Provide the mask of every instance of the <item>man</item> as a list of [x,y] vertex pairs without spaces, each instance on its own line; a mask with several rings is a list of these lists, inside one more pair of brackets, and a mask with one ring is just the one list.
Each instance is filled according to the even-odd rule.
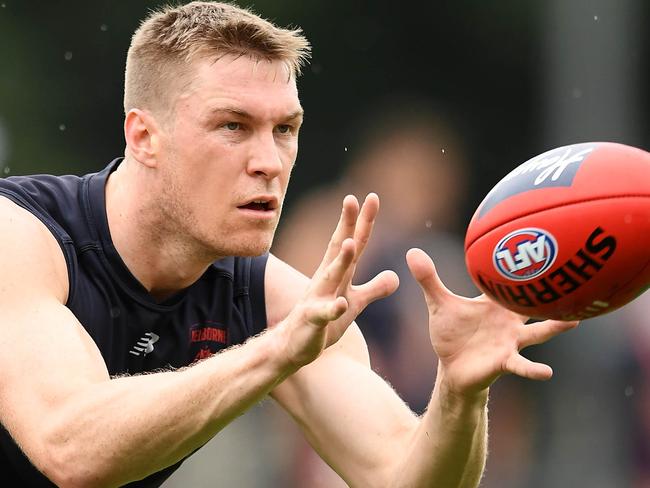
[[152,14],[135,33],[127,59],[125,94],[125,155],[100,172],[80,178],[44,176],[7,178],[0,185],[0,266],[4,276],[0,291],[0,418],[2,425],[0,464],[27,486],[159,486],[178,464],[261,398],[270,395],[294,417],[315,449],[353,487],[419,486],[464,487],[478,485],[486,451],[486,404],[489,385],[501,374],[512,373],[535,379],[549,378],[550,367],[525,360],[517,351],[573,327],[573,323],[547,322],[530,325],[484,298],[465,299],[449,293],[438,279],[432,261],[419,249],[406,254],[410,270],[423,289],[430,313],[430,337],[440,360],[437,382],[426,414],[418,419],[370,368],[364,341],[353,320],[369,302],[391,294],[398,286],[396,274],[386,271],[363,285],[352,286],[355,267],[370,236],[380,201],[371,193],[361,207],[352,195],[344,199],[341,216],[319,268],[311,281],[268,253],[297,151],[302,113],[295,80],[310,48],[299,32],[280,29],[244,10],[225,4],[195,2]]

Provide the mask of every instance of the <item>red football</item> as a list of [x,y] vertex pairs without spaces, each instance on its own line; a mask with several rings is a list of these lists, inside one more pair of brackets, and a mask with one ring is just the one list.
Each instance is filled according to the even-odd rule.
[[529,317],[568,320],[585,319],[606,313],[624,305],[650,287],[650,153],[627,145],[605,142],[594,142],[569,145],[548,151],[521,164],[494,186],[477,209],[468,226],[465,241],[466,264],[473,281],[487,295],[509,309]]

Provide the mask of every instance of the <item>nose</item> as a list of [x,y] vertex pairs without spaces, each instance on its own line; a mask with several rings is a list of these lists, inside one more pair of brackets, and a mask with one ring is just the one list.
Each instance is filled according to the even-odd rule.
[[251,175],[261,176],[267,179],[272,179],[278,176],[282,172],[283,164],[280,152],[275,139],[272,134],[261,134],[252,140],[250,155],[247,167],[247,171]]

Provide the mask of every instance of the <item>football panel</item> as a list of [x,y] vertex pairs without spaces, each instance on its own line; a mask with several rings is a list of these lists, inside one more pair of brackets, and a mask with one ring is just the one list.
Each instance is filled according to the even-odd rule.
[[465,242],[466,249],[477,238],[504,223],[531,213],[588,200],[626,196],[650,196],[650,153],[633,147],[612,143],[593,143],[568,146],[547,152],[521,165],[497,184],[480,205],[468,225]]
[[[589,313],[593,316],[608,312],[623,305],[635,297],[650,281],[650,197],[626,197],[613,199],[605,199],[562,206],[536,213],[505,223],[476,240],[466,251],[467,268],[476,285],[484,292],[506,307],[522,314],[539,318],[564,318]],[[529,229],[541,231],[541,233],[521,232]]]

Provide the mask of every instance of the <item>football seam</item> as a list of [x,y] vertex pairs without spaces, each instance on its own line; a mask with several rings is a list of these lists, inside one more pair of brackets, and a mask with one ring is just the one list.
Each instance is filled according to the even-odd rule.
[[492,226],[484,231],[481,235],[476,237],[469,243],[465,245],[465,252],[478,240],[489,233],[493,230],[509,222],[537,213],[549,210],[578,204],[588,202],[593,202],[595,201],[628,198],[650,198],[650,194],[626,194],[622,195],[610,196],[577,200],[567,203],[563,203],[551,206],[539,208],[529,212],[514,216],[508,220]]

